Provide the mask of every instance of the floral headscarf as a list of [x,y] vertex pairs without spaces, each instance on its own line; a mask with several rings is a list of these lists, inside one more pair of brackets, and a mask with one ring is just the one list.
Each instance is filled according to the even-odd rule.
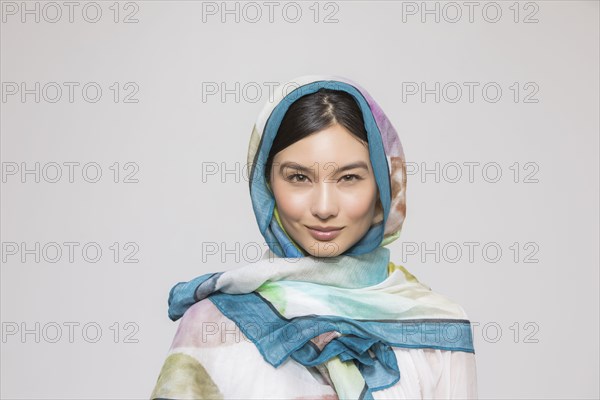
[[358,255],[367,253],[380,246],[386,245],[398,238],[406,212],[406,170],[403,149],[397,133],[382,109],[362,87],[348,79],[335,76],[304,76],[292,80],[278,87],[273,96],[261,111],[253,128],[248,151],[248,163],[251,167],[250,174],[250,190],[253,208],[259,228],[271,250],[279,257],[301,257],[305,255],[301,248],[288,236],[280,222],[273,194],[264,175],[264,169],[271,147],[283,118],[290,105],[301,97],[315,92],[322,88],[344,91],[352,95],[358,104],[364,120],[368,141],[370,158],[384,213],[383,221],[373,225],[361,239],[343,254],[350,255]]

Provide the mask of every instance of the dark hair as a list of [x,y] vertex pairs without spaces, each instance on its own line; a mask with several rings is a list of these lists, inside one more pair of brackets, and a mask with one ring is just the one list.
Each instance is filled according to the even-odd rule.
[[266,164],[265,177],[269,181],[273,160],[276,154],[289,146],[310,135],[338,123],[363,142],[368,143],[366,130],[364,126],[364,120],[358,104],[352,95],[343,91],[322,88],[315,92],[301,97],[290,106],[283,118],[269,153]]

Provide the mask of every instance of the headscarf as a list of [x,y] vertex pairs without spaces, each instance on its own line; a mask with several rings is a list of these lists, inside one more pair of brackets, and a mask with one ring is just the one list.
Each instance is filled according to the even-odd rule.
[[[252,132],[247,160],[252,163],[250,189],[253,208],[259,227],[270,249],[260,261],[227,271],[204,274],[188,282],[179,282],[169,292],[169,316],[173,321],[186,316],[186,311],[200,300],[208,299],[254,343],[265,361],[277,367],[290,358],[307,367],[316,367],[332,381],[339,398],[372,399],[372,392],[391,387],[399,381],[401,374],[392,347],[409,348],[427,348],[474,353],[470,323],[463,308],[420,282],[405,268],[390,261],[389,250],[384,246],[398,238],[405,215],[406,172],[403,151],[396,131],[381,109],[363,88],[345,78],[329,76],[305,76],[293,80],[281,86],[260,113]],[[263,169],[274,138],[282,119],[290,105],[303,95],[313,93],[322,87],[350,93],[360,106],[368,136],[369,153],[383,210],[383,220],[372,225],[367,233],[354,245],[336,257],[316,257],[304,254],[285,232],[277,217],[274,197],[267,183]],[[196,343],[193,338],[197,333],[185,328],[178,330],[171,352],[173,357]],[[167,388],[174,360],[161,380],[168,383],[161,388]],[[157,386],[155,393],[177,395],[170,388],[163,391]],[[289,336],[290,330],[296,334],[292,340]]]
[[365,235],[343,254],[350,255],[358,255],[367,253],[380,246],[386,245],[398,238],[406,212],[406,173],[404,153],[398,134],[381,108],[363,88],[349,79],[337,76],[301,76],[277,87],[272,98],[266,104],[259,115],[252,131],[247,160],[250,167],[250,191],[253,208],[260,231],[272,251],[279,257],[305,257],[304,252],[287,234],[280,222],[273,194],[264,175],[264,168],[272,145],[282,120],[291,104],[301,97],[325,88],[347,92],[356,100],[362,113],[367,134],[370,157],[384,213],[382,222],[373,225]]

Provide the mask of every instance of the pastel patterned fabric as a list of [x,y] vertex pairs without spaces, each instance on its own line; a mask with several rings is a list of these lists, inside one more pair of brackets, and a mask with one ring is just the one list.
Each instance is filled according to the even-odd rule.
[[[250,191],[257,223],[270,248],[260,261],[230,270],[204,274],[188,282],[179,282],[169,293],[169,318],[181,321],[151,397],[155,399],[304,398],[340,399],[433,398],[477,398],[477,386],[475,360],[470,320],[461,306],[422,283],[405,268],[392,262],[386,245],[398,238],[405,215],[406,172],[403,152],[398,135],[381,109],[363,89],[345,78],[329,76],[309,76],[295,79],[282,86],[260,114],[253,130],[247,159],[252,163]],[[317,91],[322,87],[345,91],[353,95],[361,109],[368,134],[370,156],[384,211],[384,221],[372,226],[360,241],[338,257],[315,257],[308,255],[288,236],[278,220],[275,202],[262,170],[279,125],[289,105],[302,96]]]
[[405,191],[406,187],[406,175],[405,160],[402,146],[396,131],[380,107],[365,90],[355,83],[345,78],[336,76],[305,76],[297,78],[278,87],[274,94],[274,101],[267,103],[260,114],[253,128],[248,154],[248,165],[252,166],[250,174],[250,191],[254,211],[259,228],[271,250],[279,257],[302,257],[306,255],[285,233],[277,218],[272,218],[276,209],[274,198],[264,176],[264,167],[279,126],[289,106],[296,100],[302,96],[313,93],[322,88],[346,91],[351,94],[360,106],[367,133],[371,161],[384,210],[384,221],[372,227],[362,239],[344,254],[352,255],[366,253],[381,245],[385,245],[398,238],[405,217],[406,207]]

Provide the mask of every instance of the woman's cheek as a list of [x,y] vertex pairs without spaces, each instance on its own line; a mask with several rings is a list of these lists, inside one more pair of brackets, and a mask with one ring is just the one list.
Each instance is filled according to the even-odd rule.
[[354,191],[346,193],[344,197],[344,204],[343,208],[347,216],[351,218],[360,218],[365,216],[371,213],[375,206],[376,202],[375,193],[369,193],[362,190],[360,191]]
[[280,213],[291,219],[296,220],[300,219],[304,211],[308,207],[306,194],[299,193],[294,191],[289,191],[286,193],[282,193],[276,200],[278,209]]

